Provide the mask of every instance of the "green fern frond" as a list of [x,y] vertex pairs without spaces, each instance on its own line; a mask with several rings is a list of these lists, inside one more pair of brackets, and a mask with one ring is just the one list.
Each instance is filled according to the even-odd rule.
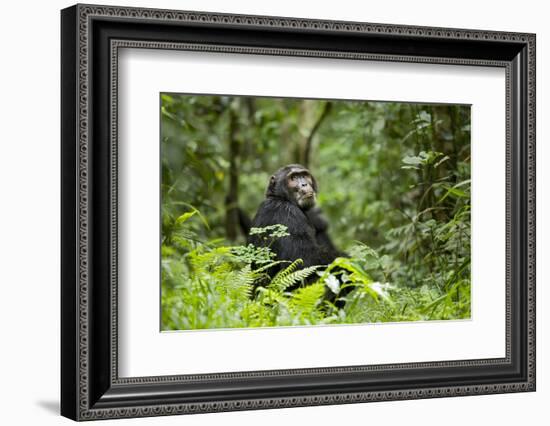
[[267,287],[274,290],[283,292],[285,287],[281,289],[282,286],[279,286],[279,283],[292,273],[303,263],[302,259],[297,259],[284,269],[278,272],[272,280]]
[[222,263],[218,265],[217,265],[213,271],[212,272],[212,276],[217,280],[221,279],[221,280],[225,279],[226,276],[232,273],[234,268],[232,267],[234,266],[229,263]]
[[211,271],[212,266],[222,263],[230,253],[230,247],[217,247],[212,249],[202,249],[198,248],[188,253],[188,258],[193,268],[198,271],[205,270]]
[[262,273],[272,267],[282,263],[289,263],[289,261],[285,261],[281,260],[279,261],[274,261],[260,267],[254,270],[255,273]]
[[297,270],[298,266],[302,263],[302,259],[298,259],[276,275],[268,286],[270,289],[281,292],[284,292],[287,288],[299,283],[300,283],[314,273],[319,267],[317,265]]
[[233,299],[238,300],[246,299],[250,298],[256,276],[254,272],[251,269],[250,265],[247,265],[240,270],[228,272],[221,280],[221,285],[223,288]]
[[296,271],[290,274],[283,279],[281,279],[281,283],[284,288],[280,290],[283,291],[294,284],[301,283],[316,271],[320,266],[316,265]]
[[309,316],[314,313],[314,312],[321,303],[325,290],[324,284],[319,282],[297,289],[292,295],[289,301],[289,306],[294,313],[300,313],[304,316]]

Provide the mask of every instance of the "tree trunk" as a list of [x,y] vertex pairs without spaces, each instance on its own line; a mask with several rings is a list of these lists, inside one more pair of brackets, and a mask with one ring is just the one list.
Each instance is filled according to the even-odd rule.
[[323,109],[320,115],[317,120],[314,124],[305,142],[305,145],[303,153],[303,165],[307,168],[309,168],[312,148],[313,139],[319,128],[322,123],[330,111],[332,107],[332,103],[328,100],[324,105]]
[[225,202],[226,210],[226,235],[229,241],[235,241],[238,234],[239,219],[238,208],[238,191],[239,177],[238,160],[240,152],[240,143],[237,137],[238,129],[238,117],[235,105],[229,105],[229,130],[228,134],[229,152],[229,181],[228,190]]

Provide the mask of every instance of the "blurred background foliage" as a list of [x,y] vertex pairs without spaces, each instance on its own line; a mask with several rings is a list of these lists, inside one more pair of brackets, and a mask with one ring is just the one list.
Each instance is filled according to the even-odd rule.
[[[407,103],[184,95],[161,94],[162,225],[162,329],[173,329],[436,319],[470,318],[470,107],[462,105],[431,105]],[[285,293],[282,287],[277,303],[261,301],[259,295],[250,295],[253,274],[246,275],[248,264],[227,248],[245,244],[246,238],[239,229],[238,207],[252,218],[262,200],[270,175],[280,167],[290,163],[301,163],[310,169],[320,185],[318,201],[330,223],[329,231],[336,245],[350,254],[371,287],[355,290],[342,310],[332,306],[327,310],[318,286],[313,310],[305,315],[292,310],[294,294]],[[230,293],[219,290],[229,284],[216,281],[231,272],[241,272],[245,285]],[[209,263],[201,263],[207,253]]]

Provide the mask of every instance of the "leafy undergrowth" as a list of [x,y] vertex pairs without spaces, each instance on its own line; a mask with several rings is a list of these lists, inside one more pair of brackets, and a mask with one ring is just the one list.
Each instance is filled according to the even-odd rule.
[[[162,330],[174,330],[337,324],[462,319],[470,318],[470,291],[469,264],[452,267],[435,277],[441,285],[434,285],[433,279],[424,285],[414,286],[388,281],[395,263],[387,255],[381,256],[375,251],[362,243],[356,243],[347,250],[351,257],[337,258],[331,265],[300,268],[300,260],[285,265],[277,275],[270,279],[265,272],[272,266],[281,263],[268,248],[256,248],[252,246],[223,246],[220,241],[199,242],[184,224],[198,212],[194,211],[179,217],[171,244],[162,244]],[[272,227],[256,229],[253,232],[264,233],[271,238],[284,238],[285,228],[276,224]],[[342,309],[334,305],[337,300],[346,301]],[[289,291],[289,287],[297,287],[294,291]]]

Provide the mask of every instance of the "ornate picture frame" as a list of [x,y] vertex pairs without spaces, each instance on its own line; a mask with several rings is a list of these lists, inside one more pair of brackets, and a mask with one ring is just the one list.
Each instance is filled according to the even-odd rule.
[[[531,391],[535,390],[535,34],[517,33],[239,15],[88,5],[77,5],[61,11],[62,92],[61,149],[62,170],[61,395],[61,414],[74,420],[85,420],[257,409]],[[139,377],[118,377],[118,242],[117,129],[118,51],[122,48],[178,50],[358,60],[496,67],[506,70],[506,194],[506,294],[506,328],[505,357],[448,361],[422,362],[255,371]]]

